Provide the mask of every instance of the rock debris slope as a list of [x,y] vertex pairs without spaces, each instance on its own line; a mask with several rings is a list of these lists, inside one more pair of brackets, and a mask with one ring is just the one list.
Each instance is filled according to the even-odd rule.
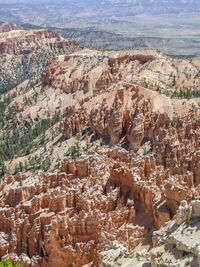
[[[64,40],[53,32],[44,30],[32,31],[16,30],[4,34],[20,39],[22,45],[13,50],[12,45],[3,39],[2,43],[10,45],[4,48],[4,55],[16,58],[26,53],[29,39],[37,45],[57,49],[65,49],[80,50],[72,53],[57,56],[50,62],[32,88],[26,88],[23,84],[12,90],[15,94],[9,106],[17,106],[15,128],[32,127],[45,118],[52,118],[54,113],[59,110],[60,117],[57,135],[49,134],[54,131],[53,124],[41,135],[36,135],[36,148],[26,152],[19,150],[18,155],[8,158],[6,166],[19,159],[31,157],[24,171],[13,176],[5,172],[1,179],[0,218],[0,255],[22,263],[26,266],[69,266],[78,267],[87,264],[95,266],[119,266],[126,262],[128,255],[138,255],[144,264],[150,264],[150,257],[152,266],[161,266],[169,264],[168,260],[185,265],[188,261],[195,266],[198,261],[198,252],[196,248],[186,248],[185,238],[179,238],[179,225],[198,214],[198,200],[200,196],[200,147],[199,72],[200,62],[196,59],[190,61],[170,58],[156,51],[135,51],[101,52],[82,48],[71,41]],[[49,160],[49,167],[43,164],[35,169],[41,156]],[[152,247],[151,237],[154,230],[163,227],[153,235],[154,248],[149,254],[143,251]],[[135,266],[142,266],[134,257],[128,264]],[[28,101],[32,91],[36,92],[37,96],[33,102]],[[61,167],[50,164],[56,160],[61,163]],[[165,232],[167,228],[174,233],[169,237]],[[6,131],[2,127],[1,134],[5,137]],[[176,220],[169,221],[177,212]],[[187,236],[190,228],[184,230]],[[46,106],[45,98],[50,99]],[[160,259],[161,253],[166,261]],[[190,207],[185,201],[192,202]],[[181,250],[185,251],[181,258]],[[24,99],[19,95],[24,93]],[[47,171],[36,170],[41,168]],[[34,109],[33,115],[29,114]]]

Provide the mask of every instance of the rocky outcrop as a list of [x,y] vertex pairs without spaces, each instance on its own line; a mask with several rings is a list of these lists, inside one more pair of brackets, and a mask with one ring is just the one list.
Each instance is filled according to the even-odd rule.
[[[125,136],[130,146],[129,151],[118,146],[111,148],[99,147],[90,151],[88,155],[74,161],[67,158],[62,163],[61,172],[53,174],[46,174],[42,172],[38,172],[33,175],[19,175],[15,177],[10,177],[3,181],[0,214],[0,230],[2,238],[1,256],[14,257],[28,266],[46,266],[58,264],[64,267],[67,262],[77,267],[90,262],[97,264],[98,260],[98,251],[104,251],[112,249],[112,241],[116,240],[130,252],[138,246],[154,228],[160,227],[168,221],[175,212],[182,199],[192,200],[199,197],[199,186],[188,178],[196,168],[190,169],[191,174],[187,176],[183,169],[178,174],[165,163],[167,156],[171,154],[171,150],[164,151],[159,148],[160,153],[155,157],[157,139],[162,131],[168,134],[169,138],[185,139],[185,133],[188,141],[194,137],[187,129],[185,118],[181,118],[182,132],[181,138],[176,132],[179,128],[176,124],[172,128],[167,114],[161,115],[151,111],[148,101],[138,94],[138,89],[128,84],[124,89],[116,90],[116,94],[110,107],[105,99],[93,115],[94,109],[89,115],[85,109],[78,109],[74,119],[73,109],[68,109],[68,122],[65,128],[65,136],[70,137],[90,124],[92,130],[102,136],[109,136],[113,143],[118,142]],[[142,129],[141,149],[145,138],[148,144],[151,134],[156,141],[145,148],[151,151],[143,149],[141,153],[132,149],[136,138],[131,138],[131,129],[138,126],[139,122],[133,127],[134,117],[142,117],[140,129]],[[178,212],[176,223],[182,223],[193,212],[198,216],[198,206],[195,204],[192,212],[184,202]],[[191,125],[198,123],[198,119],[190,115],[191,121]],[[132,94],[131,110],[126,101]],[[161,145],[167,140],[163,137],[160,141]],[[152,126],[149,128],[147,122],[150,120]],[[196,256],[190,261],[196,263]],[[87,102],[82,101],[83,108]],[[113,117],[115,124],[111,124]],[[147,129],[152,129],[150,133]],[[198,131],[194,134],[198,136]],[[151,121],[149,117],[151,113]]]
[[74,135],[80,132],[85,129],[88,124],[88,119],[87,110],[83,108],[76,111],[78,112],[74,113],[74,111],[75,107],[70,107],[66,109],[66,114],[67,120],[63,123],[62,128],[63,129],[62,132],[65,137],[70,138]]
[[153,232],[153,248],[149,252],[145,249],[131,254],[121,245],[117,243],[114,243],[112,248],[107,251],[99,253],[99,266],[105,267],[112,266],[133,266],[137,267],[146,266],[158,267],[179,266],[188,266],[195,267],[200,265],[199,235],[200,207],[200,200],[195,200],[188,205],[186,201],[182,201],[176,214],[172,220],[167,223],[157,231]]
[[[138,157],[135,153],[131,153],[118,147],[111,149],[99,147],[88,155],[73,161],[67,157],[62,163],[61,172],[52,174],[46,174],[42,172],[37,172],[33,175],[19,175],[15,177],[8,177],[3,183],[3,192],[0,204],[0,231],[2,238],[1,256],[11,257],[11,250],[22,263],[22,258],[27,266],[47,266],[57,264],[61,266],[66,266],[66,262],[70,262],[74,266],[81,266],[92,261],[96,264],[98,260],[98,251],[104,251],[112,248],[112,243],[115,239],[130,252],[150,234],[152,230],[170,219],[170,214],[164,199],[162,188],[157,185],[158,173],[161,180],[168,180],[168,172],[164,171],[160,166],[156,166],[156,162],[153,156]],[[23,253],[27,255],[25,260]]]
[[125,75],[127,79],[127,73],[123,71],[120,73],[120,65],[129,65],[131,70],[133,71],[140,67],[150,63],[151,61],[155,60],[155,56],[153,52],[148,52],[150,53],[146,55],[136,54],[125,55],[117,57],[111,57],[114,55],[102,52],[86,49],[82,51],[84,52],[75,53],[70,56],[60,57],[51,62],[48,68],[43,72],[42,76],[42,80],[44,84],[50,84],[57,88],[58,87],[62,88],[66,93],[74,93],[82,90],[86,93],[92,91],[93,95],[96,96],[107,91],[109,87],[118,82],[124,80]]
[[[199,117],[192,111],[186,115],[171,119],[167,113],[161,113],[153,111],[151,107],[151,101],[145,98],[140,92],[141,88],[129,84],[125,84],[114,91],[111,99],[111,93],[107,94],[107,98],[102,95],[102,104],[98,103],[92,109],[83,110],[87,103],[87,101],[83,103],[75,113],[73,116],[67,115],[67,119],[63,131],[64,135],[68,138],[77,133],[85,127],[90,126],[91,130],[98,136],[102,138],[112,146],[124,141],[129,150],[141,155],[151,154],[154,160],[149,163],[145,163],[144,169],[145,175],[149,174],[151,166],[159,166],[157,178],[155,182],[157,186],[163,186],[163,192],[165,196],[166,203],[172,214],[175,213],[181,201],[185,199],[189,201],[199,195],[199,158],[200,136]],[[161,205],[158,210],[164,210]],[[162,169],[166,173],[162,176]],[[156,210],[154,216],[158,216]],[[89,98],[88,104],[92,101]],[[73,121],[75,117],[76,125]],[[152,202],[148,200],[149,205]]]
[[27,30],[19,29],[6,32],[0,33],[0,64],[2,67],[0,71],[0,86],[2,92],[6,92],[24,81],[33,77],[34,77],[38,80],[40,75],[50,61],[58,55],[63,54],[67,54],[82,49],[80,45],[73,41],[69,39],[65,39],[55,32],[48,30]]
[[[66,262],[70,262],[74,266],[81,266],[92,261],[94,263],[98,262],[98,251],[105,251],[111,249],[114,240],[126,248],[128,254],[149,235],[154,228],[159,227],[171,219],[171,215],[166,198],[164,185],[165,181],[170,181],[169,171],[158,165],[153,155],[142,156],[118,147],[110,149],[108,148],[98,147],[87,156],[83,156],[75,161],[67,158],[62,162],[61,172],[52,174],[46,174],[42,172],[37,172],[33,175],[19,175],[15,177],[8,177],[3,183],[3,193],[1,200],[0,219],[2,223],[0,227],[2,238],[1,256],[12,256],[9,251],[14,252],[16,257],[26,262],[27,266],[46,266],[53,265],[57,262],[60,266],[66,266]],[[177,216],[177,222],[181,223],[192,211],[184,204]],[[198,215],[198,208],[195,203],[193,213]],[[182,215],[184,209],[189,212]],[[28,255],[25,261],[23,253]]]
[[99,252],[99,259],[98,266],[103,267],[109,267],[111,266],[116,267],[120,266],[124,267],[129,266],[140,267],[144,266],[147,267],[151,267],[151,265],[149,261],[149,259],[147,259],[147,253],[146,249],[142,250],[142,251],[135,254],[129,254],[125,247],[124,247],[116,242],[115,243],[114,241],[111,249],[107,251]]
[[[138,75],[145,69],[149,71],[149,66],[153,67],[161,61],[164,66],[164,57],[148,51],[143,57],[135,52],[126,52],[114,56],[110,53],[85,50],[66,57],[60,57],[50,64],[42,75],[43,83],[50,84],[56,88],[58,87],[69,94],[81,95],[79,104],[73,106],[73,112],[69,108],[66,113],[66,121],[63,125],[62,131],[65,137],[70,138],[75,134],[81,132],[84,128],[89,127],[96,136],[102,138],[111,145],[119,144],[120,142],[124,143],[128,149],[138,154],[153,154],[157,166],[166,171],[168,179],[163,179],[158,175],[156,183],[159,185],[163,185],[166,203],[172,214],[175,213],[182,199],[191,200],[198,194],[199,176],[199,165],[200,129],[199,124],[198,109],[189,109],[184,112],[182,107],[186,105],[184,101],[178,100],[172,100],[165,96],[139,86],[131,84],[131,73],[141,71]],[[158,206],[158,210],[166,210],[161,206],[162,201]],[[159,217],[155,209],[155,216]]]
[[20,26],[14,23],[10,22],[7,22],[0,24],[0,33],[13,31],[14,30],[22,30],[24,29]]
[[181,204],[176,214],[175,218],[166,224],[158,231],[154,232],[153,237],[154,248],[150,252],[151,259],[151,263],[153,267],[160,266],[199,266],[200,264],[199,238],[200,233],[199,232],[200,208],[200,204],[199,200],[193,201],[188,205],[184,199]]
[[90,117],[90,125],[93,131],[104,137],[108,137],[109,141],[112,145],[118,143],[122,137],[123,127],[123,116],[122,103],[120,99],[118,94],[117,94],[114,100],[113,106],[112,106],[111,110],[106,104],[105,98],[100,108],[94,108],[91,110]]
[[69,39],[65,39],[63,38],[58,34],[52,31],[48,30],[28,30],[30,31],[21,30],[21,31],[1,33],[0,36],[0,53],[3,54],[17,55],[24,54],[28,54],[41,47],[44,49],[46,46],[56,50],[63,49],[68,49],[68,47],[70,47],[79,46],[76,42]]
[[[190,61],[171,58],[155,51],[122,51],[108,52],[85,49],[80,52],[71,54],[70,56],[65,57],[65,56],[54,59],[42,75],[43,83],[52,85],[56,88],[62,88],[66,93],[81,91],[96,96],[112,89],[115,84],[119,82],[129,82],[152,90],[151,94],[147,93],[147,96],[154,95],[153,103],[157,97],[155,92],[163,93],[168,96],[172,95],[178,97],[187,97],[186,88],[190,91],[191,89],[191,95],[198,95],[198,89],[200,85],[198,77],[199,65],[198,61]],[[183,103],[182,113],[193,107],[191,102],[190,108],[189,108],[188,104]],[[165,106],[169,106],[171,101],[166,98]],[[163,112],[162,108],[158,111]],[[178,102],[175,104],[179,106]]]

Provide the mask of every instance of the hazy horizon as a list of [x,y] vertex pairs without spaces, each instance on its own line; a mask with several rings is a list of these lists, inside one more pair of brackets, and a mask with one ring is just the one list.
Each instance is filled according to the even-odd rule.
[[188,42],[190,47],[199,50],[200,38],[200,1],[194,0],[140,0],[101,0],[97,1],[89,0],[61,0],[55,3],[53,0],[9,0],[5,3],[4,1],[0,0],[0,13],[1,21],[9,21],[17,23],[21,25],[28,24],[35,25],[39,27],[52,27],[72,29],[89,29],[110,32],[110,33],[123,35],[127,38],[144,37],[149,37],[153,38],[158,37],[184,41]]

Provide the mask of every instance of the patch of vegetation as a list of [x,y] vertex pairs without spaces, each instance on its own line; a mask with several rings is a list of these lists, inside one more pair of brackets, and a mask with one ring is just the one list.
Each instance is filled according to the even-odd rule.
[[175,122],[172,120],[170,120],[170,123],[173,128],[175,127]]
[[[200,90],[194,90],[186,89],[188,88],[173,91],[173,92],[160,86],[161,85],[151,83],[146,80],[146,78],[142,78],[142,80],[132,80],[131,83],[137,85],[141,86],[150,90],[159,92],[160,94],[164,94],[169,97],[173,98],[184,99],[188,99],[199,98],[200,96]],[[176,84],[176,79],[174,75],[172,75],[172,79],[173,79],[171,86],[174,87]]]
[[64,156],[69,157],[71,157],[71,159],[75,160],[81,156],[83,151],[84,152],[87,153],[90,146],[86,140],[86,147],[80,147],[80,141],[87,137],[85,136],[87,136],[90,129],[90,127],[88,127],[78,133],[74,135],[75,141],[75,145],[71,146],[68,150],[67,153],[64,154]]
[[173,88],[176,84],[176,77],[177,76],[173,75],[172,80],[172,84],[171,84]]
[[40,249],[41,247],[41,253],[42,257],[46,257],[47,255],[46,251],[43,245],[41,243]]
[[81,150],[78,144],[76,142],[76,145],[70,147],[68,151],[65,155],[66,156],[70,156],[71,158],[71,159],[75,160],[79,157],[80,157],[82,153],[81,154]]
[[153,152],[153,147],[155,143],[155,139],[153,137],[150,142],[150,151]]
[[[4,96],[2,100],[0,102],[0,127],[3,127],[6,123],[6,121],[12,118],[15,112],[14,108],[13,107],[9,107],[8,106],[10,104],[13,98],[16,97],[16,93],[11,94],[13,95],[9,94],[7,95],[9,96]],[[7,109],[7,113],[6,110],[7,107],[9,108]]]
[[[25,123],[19,127],[11,128],[8,127],[3,130],[0,139],[0,165],[1,175],[6,173],[6,169],[4,163],[5,160],[10,160],[15,157],[19,157],[28,155],[34,151],[38,147],[43,147],[45,152],[46,148],[47,139],[45,134],[48,129],[53,127],[56,123],[60,121],[61,117],[59,112],[56,112],[51,120],[50,118],[47,119],[39,120],[35,122],[31,121]],[[49,169],[50,164],[50,160],[48,158],[42,160],[41,156],[40,158],[35,159],[36,167],[45,170]],[[21,162],[17,166],[16,164],[14,174],[21,172],[29,168],[26,162],[24,166]],[[33,165],[30,161],[28,165]],[[36,142],[35,139],[39,139]]]
[[153,105],[152,101],[149,101],[149,106],[151,113],[153,110]]
[[70,79],[72,75],[77,69],[77,67],[76,67],[72,69],[70,74],[69,77]]
[[177,127],[180,128],[182,128],[183,124],[183,123],[179,118],[177,122]]
[[0,262],[0,267],[23,267],[23,265],[17,262],[13,265],[11,261],[8,259],[2,259]]
[[146,147],[145,146],[143,153],[144,156],[147,155],[151,154],[152,152],[150,148],[148,151]]
[[75,136],[76,141],[79,142],[81,139],[81,134],[79,133],[78,132]]
[[21,56],[12,56],[8,58],[5,54],[0,54],[0,65],[2,66],[0,70],[0,94],[5,93],[11,90],[24,81],[33,77],[36,77],[40,75],[47,65],[48,62],[57,55],[63,54],[66,50],[62,48],[57,48],[52,46],[52,47],[39,48],[35,50],[32,54],[24,54]]
[[173,98],[187,99],[198,98],[200,97],[200,90],[188,90],[190,89],[182,90],[182,89],[179,91],[174,91],[171,96]]
[[46,171],[50,168],[51,162],[49,158],[46,158],[46,159],[42,161],[41,165],[41,169],[44,171]]
[[189,215],[187,215],[186,219],[186,223],[187,227],[190,227],[191,223],[191,219]]

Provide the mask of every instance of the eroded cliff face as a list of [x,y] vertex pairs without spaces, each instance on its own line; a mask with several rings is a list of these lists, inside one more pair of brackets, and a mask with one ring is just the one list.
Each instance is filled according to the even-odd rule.
[[48,30],[24,30],[19,28],[15,29],[15,27],[11,28],[11,29],[0,34],[0,53],[3,54],[17,55],[24,54],[28,54],[32,52],[38,48],[45,48],[45,46],[49,47],[52,49],[66,49],[67,52],[67,46],[79,46],[76,42],[69,39],[65,39],[63,38],[58,34],[52,31]]
[[82,90],[85,94],[89,92],[93,95],[98,95],[106,91],[114,84],[120,81],[130,82],[136,85],[150,89],[152,91],[164,94],[168,96],[178,96],[181,90],[184,92],[188,90],[192,92],[199,90],[200,82],[198,78],[199,72],[199,61],[195,59],[193,60],[187,60],[171,58],[152,50],[140,51],[121,51],[111,52],[98,51],[87,49],[83,49],[83,50],[67,56],[60,56],[53,60],[42,74],[42,79],[44,84],[52,85],[55,88],[61,88],[67,93],[75,93]]
[[199,234],[200,206],[200,200],[193,201],[189,204],[184,199],[176,212],[176,214],[172,220],[164,225],[164,226],[153,234],[153,240],[154,248],[150,252],[151,266],[155,267],[160,266],[168,266],[172,265],[187,266],[199,266],[200,264],[199,238],[200,232]]
[[67,54],[81,49],[81,46],[75,42],[69,39],[64,39],[58,34],[52,31],[48,30],[23,30],[20,26],[7,23],[0,26],[0,62],[1,66],[0,75],[0,82],[1,92],[6,92],[11,89],[25,80],[33,77],[38,79],[38,75],[42,72],[50,60],[56,56],[60,54]]
[[[59,87],[63,89],[66,93],[74,93],[83,90],[84,93],[91,92],[95,95],[101,94],[102,93],[115,83],[125,79],[130,82],[132,77],[131,74],[128,78],[128,72],[132,72],[136,71],[136,69],[149,64],[156,59],[157,54],[152,51],[148,51],[144,55],[137,52],[130,52],[118,54],[102,52],[86,49],[81,52],[75,53],[69,56],[61,56],[54,60],[42,74],[42,80],[44,84],[50,84],[55,87]],[[123,69],[123,66],[127,66],[127,69]]]
[[0,24],[0,33],[13,31],[14,30],[22,30],[24,29],[20,26],[14,23],[10,22],[7,22]]
[[[199,186],[177,183],[172,175],[163,166],[158,165],[153,155],[142,156],[118,147],[110,149],[99,146],[87,155],[75,160],[67,158],[62,162],[61,172],[49,174],[42,172],[37,172],[33,175],[26,175],[20,174],[14,177],[8,177],[1,182],[1,193],[0,226],[1,238],[0,255],[14,260],[18,260],[26,266],[49,266],[57,264],[61,266],[80,266],[92,262],[98,266],[99,251],[106,251],[113,247],[114,241],[126,248],[128,254],[132,252],[139,244],[148,242],[153,230],[161,226],[170,219],[173,213],[170,209],[173,202],[177,205],[183,199],[191,200],[199,197]],[[175,190],[169,194],[166,185],[170,184]],[[179,190],[177,195],[176,188]]]

